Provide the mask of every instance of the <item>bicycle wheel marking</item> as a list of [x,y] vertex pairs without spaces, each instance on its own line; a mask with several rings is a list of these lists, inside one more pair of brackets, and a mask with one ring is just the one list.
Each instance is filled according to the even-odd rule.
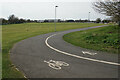
[[61,61],[57,61],[51,60],[48,61],[44,60],[45,63],[48,63],[48,66],[54,69],[58,70],[63,69],[60,67],[65,66],[69,66],[69,64],[65,62]]

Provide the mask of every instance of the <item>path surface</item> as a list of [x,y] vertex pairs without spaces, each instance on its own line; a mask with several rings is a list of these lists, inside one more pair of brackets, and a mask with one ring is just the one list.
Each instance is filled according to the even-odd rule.
[[[27,78],[117,78],[118,76],[118,55],[116,54],[111,54],[103,52],[101,52],[85,49],[75,46],[72,45],[66,42],[62,39],[62,37],[64,34],[76,31],[85,30],[93,28],[101,27],[103,26],[96,26],[98,27],[93,27],[78,29],[70,30],[61,32],[57,32],[45,34],[30,38],[23,40],[15,45],[12,49],[10,55],[12,61],[15,66],[27,76]],[[60,65],[59,61],[57,64],[58,66],[57,68],[60,66],[61,69],[57,69],[51,68],[55,65],[52,65],[52,67],[48,65],[49,60],[60,61],[62,61],[67,63],[70,64],[66,66]],[[83,52],[81,51],[93,53],[98,53],[94,55],[87,54],[89,53],[83,54]],[[62,54],[65,52],[70,54],[72,55]],[[78,56],[78,57],[70,56],[73,55]],[[109,62],[108,63],[104,63],[104,60],[105,62]],[[98,61],[93,61],[93,60],[97,60]],[[83,57],[81,58],[77,58],[79,57]],[[99,62],[102,60],[103,62]],[[61,51],[63,52],[58,52]],[[112,63],[114,64],[109,64]],[[54,35],[55,34],[57,35]]]

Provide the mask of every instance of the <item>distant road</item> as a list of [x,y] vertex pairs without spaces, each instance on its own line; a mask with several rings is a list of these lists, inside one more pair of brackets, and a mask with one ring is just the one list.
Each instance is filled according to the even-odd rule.
[[[62,37],[65,34],[72,32],[84,30],[101,27],[105,27],[103,26],[94,26],[96,27],[92,27],[77,29],[59,32],[50,33],[41,35],[23,40],[15,45],[12,49],[10,55],[11,59],[13,63],[17,68],[18,69],[24,73],[27,78],[118,78],[118,64],[118,55],[116,54],[112,54],[98,51],[90,50],[78,47],[70,44],[64,41]],[[85,45],[88,46],[90,45]],[[58,62],[61,61],[63,62]]]

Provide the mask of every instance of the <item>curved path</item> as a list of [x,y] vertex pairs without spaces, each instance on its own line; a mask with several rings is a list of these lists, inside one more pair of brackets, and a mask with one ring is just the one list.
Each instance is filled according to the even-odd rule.
[[[93,27],[78,29],[71,30],[59,32],[50,33],[41,35],[23,40],[15,45],[12,49],[10,55],[12,61],[15,66],[27,76],[27,78],[118,78],[118,67],[120,64],[118,64],[118,55],[116,54],[111,54],[103,52],[93,51],[95,50],[90,50],[74,46],[66,42],[62,39],[62,37],[64,34],[76,31],[85,30],[100,27],[104,27],[102,26],[95,26],[97,27]],[[56,62],[56,66],[54,65],[55,61],[62,61],[66,63],[67,63],[67,65],[63,64],[60,62]],[[90,54],[93,53],[97,53],[93,55]],[[84,55],[83,53],[84,51]]]

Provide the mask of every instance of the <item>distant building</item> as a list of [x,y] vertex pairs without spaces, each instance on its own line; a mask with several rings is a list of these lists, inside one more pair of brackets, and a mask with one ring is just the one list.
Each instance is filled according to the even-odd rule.
[[42,23],[43,22],[45,21],[43,20],[38,20],[38,22]]

